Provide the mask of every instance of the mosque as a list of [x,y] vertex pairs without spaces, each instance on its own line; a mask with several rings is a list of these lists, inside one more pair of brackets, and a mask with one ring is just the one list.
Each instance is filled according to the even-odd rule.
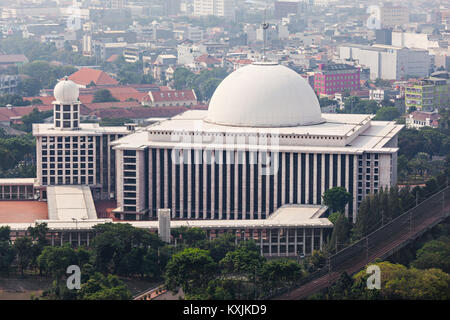
[[[334,226],[327,218],[327,207],[322,204],[322,194],[334,186],[344,186],[354,197],[344,210],[350,221],[355,221],[359,204],[366,195],[397,182],[397,135],[403,126],[388,121],[372,121],[373,115],[349,114],[322,114],[318,100],[313,90],[301,76],[287,67],[271,62],[258,62],[232,72],[217,88],[206,111],[192,110],[143,128],[136,128],[133,124],[117,127],[104,127],[79,121],[80,104],[78,85],[64,77],[56,86],[53,123],[33,124],[33,134],[36,138],[37,162],[37,177],[28,179],[0,179],[0,200],[8,200],[0,202],[0,226],[10,226],[12,240],[25,234],[28,227],[37,222],[47,222],[51,244],[56,245],[68,242],[75,246],[88,245],[95,234],[93,226],[104,222],[127,223],[159,233],[163,241],[172,242],[170,228],[197,227],[204,230],[208,239],[213,239],[223,233],[232,233],[238,241],[252,239],[260,246],[262,256],[304,256],[321,249]],[[97,203],[106,200],[115,203],[112,217],[100,218]],[[17,216],[26,216],[37,210],[40,218],[21,221]]]
[[397,136],[403,126],[389,121],[373,121],[373,115],[361,114],[322,114],[318,100],[313,90],[303,78],[291,69],[273,62],[257,62],[233,72],[216,89],[207,111],[192,110],[127,135],[111,143],[115,152],[116,170],[116,191],[117,207],[114,212],[118,218],[140,220],[145,217],[156,218],[158,208],[171,208],[171,219],[238,220],[263,220],[268,218],[280,208],[287,205],[321,205],[322,194],[331,187],[342,186],[353,195],[353,199],[348,205],[345,212],[351,221],[355,221],[359,204],[367,194],[376,192],[382,187],[393,185],[397,182]]

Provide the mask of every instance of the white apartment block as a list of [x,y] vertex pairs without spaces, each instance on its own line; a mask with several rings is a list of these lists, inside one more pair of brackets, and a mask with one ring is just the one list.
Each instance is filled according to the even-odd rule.
[[366,45],[348,44],[339,47],[339,56],[340,60],[357,60],[359,64],[370,68],[370,79],[380,78],[390,80],[400,80],[405,79],[409,76],[418,77],[425,77],[429,75],[432,64],[432,59],[427,50],[420,49],[406,48],[379,44],[370,46]]
[[194,0],[194,16],[206,16],[210,15],[219,17],[223,17],[231,20],[235,20],[235,0]]

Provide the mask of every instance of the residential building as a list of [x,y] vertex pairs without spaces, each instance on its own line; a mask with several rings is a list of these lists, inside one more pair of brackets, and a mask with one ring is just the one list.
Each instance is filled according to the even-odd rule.
[[419,129],[423,127],[432,127],[437,128],[439,125],[439,121],[440,117],[438,113],[436,112],[414,111],[406,117],[405,121],[406,123],[406,127],[408,128],[412,128]]
[[193,89],[189,90],[179,90],[157,91],[150,91],[144,98],[141,104],[153,107],[164,107],[185,106],[187,107],[199,104],[194,90]]
[[208,16],[208,15],[227,18],[227,19],[234,20],[235,18],[235,0],[194,0],[194,16]]
[[433,111],[437,109],[446,108],[450,107],[450,79],[431,77],[426,79],[421,80],[417,83],[406,86],[405,91],[405,105],[407,109],[414,107],[418,110],[423,111]]
[[335,93],[347,91],[349,92],[360,89],[360,69],[354,66],[345,64],[319,64],[319,70],[314,73],[314,89],[317,94],[331,95]]

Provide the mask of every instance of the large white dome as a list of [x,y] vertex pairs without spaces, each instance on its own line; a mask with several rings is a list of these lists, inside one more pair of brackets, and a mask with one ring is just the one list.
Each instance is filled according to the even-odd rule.
[[260,62],[243,67],[232,73],[222,81],[214,93],[210,102],[207,117],[204,121],[223,125],[253,127],[282,127],[317,124],[323,122],[319,102],[311,86],[299,74],[285,66],[270,62]]
[[54,96],[56,100],[56,102],[63,104],[71,104],[76,103],[78,102],[79,94],[79,87],[72,81],[66,77],[64,78],[58,82],[54,89]]

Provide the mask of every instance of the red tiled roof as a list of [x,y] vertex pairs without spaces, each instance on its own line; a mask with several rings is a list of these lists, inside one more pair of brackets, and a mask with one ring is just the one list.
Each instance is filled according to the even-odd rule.
[[411,113],[412,117],[417,120],[424,121],[428,118],[432,121],[435,121],[440,119],[440,117],[438,113],[436,112],[427,112],[419,111],[415,111]]
[[83,68],[69,76],[69,79],[80,85],[88,85],[92,82],[98,85],[117,85],[118,81],[114,79],[110,76],[104,72],[100,70],[87,68]]
[[144,101],[165,102],[174,101],[185,101],[187,100],[192,101],[196,101],[197,99],[195,93],[193,89],[189,90],[172,90],[168,91],[150,92],[144,99]]
[[1,64],[10,63],[8,64],[17,63],[23,63],[28,62],[28,60],[26,56],[22,54],[18,54],[14,55],[0,55],[0,62]]
[[119,57],[119,56],[118,54],[114,54],[110,56],[106,61],[107,62],[112,62],[116,61]]
[[46,202],[36,201],[0,201],[0,223],[32,223],[36,220],[43,220],[48,219],[48,208]]
[[141,119],[153,117],[172,117],[178,114],[189,110],[188,108],[183,106],[169,107],[140,107],[136,107],[116,109],[106,109],[96,110],[90,114],[102,118],[118,118]]
[[34,106],[14,107],[10,108],[12,109],[4,108],[0,108],[0,121],[9,121],[13,117],[22,117],[29,114],[33,111],[34,108],[36,108],[40,111],[45,111],[52,110],[54,106],[48,105],[32,105]]
[[208,54],[204,54],[194,59],[198,62],[202,62],[208,65],[215,64],[219,64],[220,62],[220,60]]
[[82,104],[80,108],[80,111],[82,115],[88,115],[92,114],[98,110],[112,109],[115,110],[121,110],[134,107],[141,106],[140,102],[103,102],[101,103],[90,103]]

